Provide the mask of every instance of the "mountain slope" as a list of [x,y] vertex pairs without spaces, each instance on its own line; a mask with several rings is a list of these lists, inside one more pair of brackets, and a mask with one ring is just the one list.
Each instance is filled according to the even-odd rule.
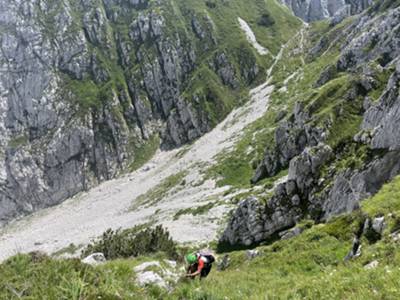
[[363,12],[367,8],[373,4],[373,0],[308,0],[304,1],[294,0],[280,0],[292,10],[295,15],[307,22],[311,22],[329,18],[340,19]]
[[[297,48],[290,50],[280,62],[286,62],[291,59],[293,69],[287,70],[287,65],[281,66],[281,74],[275,74],[276,84],[283,86],[271,99],[284,97],[288,108],[283,115],[269,121],[268,126],[276,128],[270,133],[264,156],[258,166],[252,181],[257,182],[265,178],[273,177],[283,170],[288,171],[288,180],[277,187],[274,193],[260,193],[257,199],[250,197],[241,204],[220,241],[232,244],[238,243],[248,245],[273,237],[278,233],[293,226],[302,218],[310,217],[319,222],[338,214],[351,212],[359,207],[360,201],[376,193],[384,183],[394,178],[399,172],[399,152],[397,135],[393,128],[398,126],[398,88],[399,56],[398,37],[399,7],[380,12],[378,3],[362,15],[344,21],[336,26],[326,22],[314,25],[317,30],[310,29],[308,39],[311,43],[302,54],[295,55]],[[285,84],[285,78],[291,78]]]
[[[26,251],[37,249],[52,251],[72,243],[83,244],[109,227],[128,227],[137,223],[160,222],[169,227],[175,237],[183,241],[193,241],[190,233],[186,235],[183,228],[192,228],[196,222],[211,223],[204,226],[204,234],[199,239],[211,240],[225,223],[224,214],[237,202],[241,203],[221,238],[221,243],[250,245],[275,237],[279,233],[295,225],[300,219],[310,217],[319,222],[341,213],[357,210],[360,201],[377,192],[385,181],[392,179],[398,172],[396,137],[391,128],[370,134],[372,127],[381,128],[380,119],[396,127],[395,106],[385,104],[391,98],[396,104],[396,59],[399,50],[396,43],[398,14],[396,6],[378,2],[362,15],[347,19],[336,25],[326,21],[302,27],[279,51],[270,46],[271,55],[261,55],[269,58],[271,68],[263,73],[271,74],[276,87],[270,98],[268,112],[264,115],[270,91],[266,84],[255,90],[250,106],[236,111],[205,138],[183,150],[159,154],[148,166],[120,180],[104,184],[108,194],[98,197],[104,192],[102,187],[82,197],[80,204],[72,200],[59,208],[34,217],[32,224],[20,222],[4,237],[4,248],[8,249],[7,257],[15,252],[15,241],[22,241],[20,247]],[[235,15],[231,20],[237,27],[237,33],[254,52],[254,35],[243,25],[244,19]],[[36,230],[42,230],[43,240],[35,246]],[[55,218],[57,221],[56,231],[49,231],[45,229]],[[65,231],[71,231],[68,238],[59,241],[56,237]],[[191,222],[184,216],[198,214],[197,221]],[[228,9],[246,9],[239,4]],[[70,224],[83,224],[73,230]],[[243,131],[241,136],[235,136],[235,131]],[[382,115],[376,117],[377,106]],[[176,165],[172,161],[176,153]],[[257,105],[263,108],[257,112]],[[150,169],[149,176],[144,171]],[[371,179],[372,171],[376,176]],[[91,209],[94,204],[98,209]]]
[[[267,27],[276,22],[283,8],[279,6],[251,21],[251,16],[255,3],[245,4],[233,1],[187,2],[200,13],[206,9],[217,27],[223,28],[225,58],[229,56],[229,46],[236,43],[232,39],[239,36],[244,45],[250,48],[263,69],[253,83],[263,83],[250,91],[248,101],[232,111],[222,122],[191,144],[175,150],[158,152],[149,163],[124,177],[109,181],[58,206],[38,213],[3,228],[0,238],[1,260],[17,254],[0,265],[0,296],[7,298],[38,298],[42,297],[135,299],[398,299],[400,294],[398,244],[400,240],[399,148],[400,92],[400,1],[375,1],[368,9],[357,15],[302,24],[294,18],[295,32],[282,30],[285,42],[274,44],[274,39],[258,32],[253,20],[257,20]],[[62,259],[70,255],[77,256],[82,247],[107,228],[130,227],[137,224],[143,229],[159,223],[167,226],[175,239],[181,242],[177,262],[167,261],[164,253],[108,261],[99,266],[90,267],[77,259]],[[183,254],[208,246],[217,252],[217,266],[205,281],[178,279],[183,270]],[[231,68],[222,67],[223,72],[216,71],[206,64],[200,65],[202,85],[193,77],[187,85],[202,94],[218,76],[218,87],[230,84]],[[154,284],[141,286],[141,273],[136,267],[145,262],[139,269],[153,273]],[[169,13],[180,11],[184,17],[184,2],[172,1]],[[227,27],[217,23],[219,12],[218,8],[224,7]],[[194,34],[203,39],[198,22],[190,20]],[[110,7],[117,21],[125,14],[117,6]],[[146,9],[145,1],[133,1],[138,9]],[[126,246],[127,240],[110,241],[112,251],[116,242]],[[49,257],[40,252],[20,254],[37,249],[53,256]],[[240,95],[246,92],[246,86],[241,81]],[[236,90],[231,86],[221,98]],[[182,93],[181,97],[190,97],[190,90]],[[230,30],[233,23],[237,31]]]
[[[362,208],[363,214],[358,212],[353,214],[336,218],[325,224],[314,225],[309,220],[298,225],[304,232],[299,236],[256,248],[255,258],[245,251],[237,251],[219,254],[218,263],[225,261],[223,270],[213,269],[208,278],[202,281],[194,280],[172,283],[173,291],[167,291],[154,285],[140,287],[136,281],[139,275],[133,269],[144,262],[151,266],[147,269],[155,271],[154,264],[156,261],[166,269],[167,265],[162,254],[150,256],[110,261],[101,266],[88,266],[75,259],[54,259],[35,253],[28,255],[17,255],[0,265],[0,272],[7,276],[0,277],[0,286],[7,287],[0,290],[0,298],[13,299],[17,297],[38,299],[44,296],[53,297],[67,297],[123,299],[263,299],[267,297],[277,299],[299,298],[304,299],[397,299],[400,294],[400,288],[398,280],[400,261],[398,250],[399,237],[400,179],[396,178],[393,182],[387,185],[374,197],[365,201]],[[385,226],[380,238],[376,240],[367,235],[362,237],[361,257],[343,261],[352,247],[351,240],[364,224],[367,217],[372,218],[376,216],[384,216]],[[178,275],[183,274],[183,265],[177,264]]]
[[[14,218],[57,204],[81,191],[89,189],[101,182],[138,168],[152,156],[160,145],[166,150],[192,141],[209,131],[236,106],[246,101],[249,87],[264,82],[266,71],[282,44],[295,33],[300,23],[275,1],[251,1],[245,5],[240,1],[152,1],[70,0],[61,2],[32,0],[28,1],[1,1],[0,12],[1,51],[0,56],[0,126],[2,133],[0,140],[0,222],[4,223]],[[270,55],[260,55],[248,41],[238,22],[239,17],[249,23],[259,42],[270,51]]]
[[[182,243],[194,243],[207,242],[216,239],[226,214],[233,208],[231,201],[235,195],[227,193],[229,187],[216,187],[215,181],[205,175],[206,171],[214,162],[216,155],[231,148],[244,133],[243,129],[263,115],[268,108],[269,95],[274,88],[265,83],[250,92],[251,99],[244,105],[231,112],[226,119],[210,132],[183,149],[159,152],[146,164],[138,170],[125,176],[104,183],[86,193],[82,193],[56,207],[43,210],[24,219],[12,223],[3,230],[0,241],[0,261],[20,252],[41,251],[47,253],[53,253],[72,244],[80,247],[110,228],[118,229],[120,227],[127,228],[136,225],[146,225],[161,224],[168,228],[173,238]],[[194,230],[199,234],[193,235]]]

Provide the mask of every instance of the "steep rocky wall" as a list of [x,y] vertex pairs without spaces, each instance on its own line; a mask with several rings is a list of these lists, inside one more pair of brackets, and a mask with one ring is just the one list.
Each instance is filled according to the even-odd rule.
[[[340,43],[337,61],[322,72],[321,76],[313,86],[312,101],[300,101],[295,105],[292,113],[278,124],[275,134],[274,143],[267,148],[265,157],[256,170],[253,182],[276,175],[280,170],[288,168],[288,180],[277,186],[271,198],[263,199],[251,197],[242,201],[221,238],[222,243],[250,245],[270,238],[294,225],[304,218],[311,218],[319,222],[339,214],[351,212],[359,208],[361,201],[377,193],[383,185],[400,173],[400,154],[398,128],[400,120],[400,102],[399,89],[400,85],[399,40],[400,8],[396,7],[382,14],[378,11],[362,15],[340,31],[340,37],[329,41],[326,37],[321,38],[328,43]],[[334,45],[325,45],[317,51],[311,46],[312,57],[323,55],[329,47],[334,48]],[[328,107],[334,105],[335,101],[340,105],[321,121],[321,112]],[[347,131],[352,124],[356,124],[349,137],[336,130]],[[345,119],[333,115],[342,116],[346,110],[355,112]],[[337,122],[346,122],[344,126],[338,126]],[[333,88],[338,81],[340,89]],[[320,92],[325,90],[332,91],[328,93]],[[314,106],[320,107],[317,111]],[[343,138],[338,141],[338,136]]]
[[[249,85],[265,78],[263,73],[272,57],[261,58],[246,40],[237,23],[240,2],[209,4],[203,1],[191,3],[179,0],[159,1],[137,0],[128,1],[112,0],[70,0],[66,1],[40,0],[13,0],[0,2],[0,224],[14,218],[60,202],[79,192],[137,166],[142,159],[161,146],[166,149],[180,146],[197,138],[211,129],[235,106]],[[282,16],[286,23],[258,27],[259,33],[283,29],[292,17],[288,14]],[[246,16],[258,20],[267,7],[254,1],[250,1],[254,15]],[[232,15],[223,22],[217,18],[226,15],[218,13],[212,18],[214,10],[228,10]],[[227,38],[238,42],[229,48]]]
[[296,16],[302,19],[307,22],[316,21],[333,17],[338,16],[348,16],[360,13],[371,5],[374,2],[371,0],[305,0],[281,0],[284,4],[290,8]]

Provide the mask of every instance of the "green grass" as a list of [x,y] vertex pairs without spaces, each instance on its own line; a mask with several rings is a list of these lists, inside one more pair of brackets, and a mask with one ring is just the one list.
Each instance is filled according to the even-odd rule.
[[393,213],[400,214],[400,177],[396,177],[393,181],[383,186],[383,188],[373,197],[369,200],[364,202],[362,206],[364,211],[371,215],[384,215],[389,213]]
[[373,101],[377,101],[382,94],[387,85],[388,79],[389,81],[390,75],[394,72],[393,67],[391,67],[383,69],[379,67],[377,63],[370,63],[372,70],[374,70],[374,78],[376,81],[376,88],[372,90],[369,94],[370,98],[372,98]]
[[144,165],[145,163],[151,159],[159,148],[160,143],[160,139],[158,135],[154,133],[154,135],[150,137],[148,141],[146,141],[142,144],[136,145],[134,141],[133,142],[133,147],[134,159],[132,163],[130,164],[129,169],[130,172],[134,171],[138,169]]
[[356,133],[359,132],[362,119],[361,111],[362,107],[362,98],[360,97],[352,101],[346,100],[345,96],[353,86],[357,84],[355,80],[352,80],[349,76],[344,75],[329,82],[318,90],[316,95],[312,97],[311,103],[309,104],[310,112],[316,120],[316,124],[322,128],[326,127],[325,123],[330,122],[331,124],[328,128],[327,144],[334,148],[335,148],[344,141],[351,140]]
[[6,299],[10,300],[19,299],[66,299],[70,300],[93,299],[157,299],[152,293],[150,289],[146,290],[140,288],[134,283],[135,276],[133,268],[141,260],[118,260],[110,262],[103,266],[93,267],[81,263],[76,259],[62,259],[60,260],[38,255],[17,255],[0,265],[0,299]]
[[73,243],[72,243],[66,247],[63,248],[53,253],[52,256],[55,257],[61,256],[65,254],[71,254],[71,255],[77,252],[78,249],[79,251],[80,246],[78,246]]
[[[257,299],[398,299],[400,295],[400,254],[397,243],[392,240],[389,235],[393,230],[399,228],[398,216],[400,212],[400,178],[397,177],[373,197],[363,202],[362,211],[336,217],[327,223],[312,226],[312,222],[305,221],[300,224],[305,230],[301,235],[289,240],[282,240],[256,248],[262,254],[252,260],[248,260],[244,251],[234,251],[229,253],[231,263],[225,271],[218,271],[214,267],[208,278],[203,281],[179,281],[171,294],[153,287],[139,288],[135,283],[134,266],[149,260],[161,260],[166,257],[158,253],[150,257],[140,257],[132,259],[121,259],[110,261],[103,265],[95,267],[83,265],[77,259],[57,260],[37,254],[15,256],[0,265],[0,299],[175,299]],[[376,215],[384,215],[388,225],[383,234],[382,238],[375,243],[363,239],[362,255],[358,258],[345,262],[344,258],[350,249],[353,236],[358,230],[367,216],[372,217]],[[376,269],[368,270],[363,267],[373,260],[378,260],[379,264]],[[221,258],[226,253],[218,253]]]
[[[366,216],[359,212],[348,215],[339,216],[333,219],[329,223],[316,225],[299,236],[290,240],[279,241],[267,246],[261,246],[257,248],[262,255],[251,261],[247,260],[244,252],[240,251],[230,252],[231,262],[229,268],[221,272],[213,272],[205,282],[194,282],[180,285],[168,299],[355,299],[398,299],[400,295],[400,284],[397,278],[400,274],[400,255],[397,250],[398,246],[388,235],[391,231],[385,230],[383,238],[376,243],[370,243],[363,239],[362,257],[344,263],[344,258],[350,249],[352,238],[362,225]],[[391,223],[391,217],[387,214],[399,211],[400,207],[399,177],[387,185],[375,196],[365,201],[363,207],[364,213],[373,214],[386,214],[387,222]],[[363,267],[373,260],[378,260],[379,264],[376,269],[367,270]],[[385,199],[391,199],[386,203]]]
[[69,80],[66,86],[66,89],[72,91],[73,97],[73,101],[83,110],[82,113],[84,114],[90,109],[95,108],[99,108],[102,104],[100,100],[100,92],[96,84],[90,79],[79,81],[81,80]]
[[276,114],[276,110],[271,110],[262,117],[254,122],[244,129],[243,138],[240,139],[231,151],[219,154],[217,158],[217,164],[207,170],[207,176],[210,177],[216,178],[218,186],[228,185],[239,188],[250,187],[250,181],[254,174],[255,168],[260,160],[262,159],[265,151],[265,145],[271,144],[274,140],[273,131],[275,124],[274,122]]
[[145,193],[140,195],[136,198],[134,200],[132,204],[131,210],[134,210],[139,207],[145,205],[147,208],[163,200],[163,198],[167,196],[170,191],[176,191],[176,189],[179,189],[179,185],[183,186],[185,184],[184,179],[187,174],[185,171],[181,171],[164,179],[162,182]]
[[21,135],[13,138],[8,142],[8,147],[13,148],[15,149],[28,144],[29,140],[29,138],[25,135]]
[[188,208],[179,210],[174,216],[173,218],[174,220],[178,220],[182,215],[186,215],[190,214],[193,216],[195,216],[205,214],[211,209],[215,206],[216,203],[211,202],[204,205],[192,208]]

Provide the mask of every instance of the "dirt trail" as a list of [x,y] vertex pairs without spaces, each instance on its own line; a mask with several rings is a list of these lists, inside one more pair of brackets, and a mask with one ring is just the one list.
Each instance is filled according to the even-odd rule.
[[[226,212],[230,210],[229,204],[225,204],[223,194],[229,187],[217,188],[214,181],[210,180],[202,181],[201,175],[203,166],[212,164],[216,155],[232,147],[242,134],[245,127],[264,115],[268,107],[269,95],[272,91],[273,87],[264,84],[250,91],[251,99],[245,105],[231,112],[226,119],[210,132],[202,137],[187,149],[164,152],[159,151],[144,167],[124,177],[105,182],[88,192],[80,194],[58,206],[41,211],[33,215],[13,223],[3,229],[0,234],[0,261],[19,252],[27,252],[37,250],[52,253],[66,247],[71,243],[78,245],[85,244],[92,238],[98,236],[108,228],[130,227],[139,224],[152,222],[165,225],[170,231],[173,238],[180,242],[197,242],[214,240],[221,225],[221,220]],[[177,188],[174,193],[166,193],[166,197],[149,207],[142,206],[133,211],[129,211],[136,198],[163,182],[168,177],[182,171],[188,172],[184,183]],[[193,216],[189,214],[174,219],[175,214],[182,209],[196,207],[208,203],[211,199],[218,199],[219,204],[211,209],[207,214]]]

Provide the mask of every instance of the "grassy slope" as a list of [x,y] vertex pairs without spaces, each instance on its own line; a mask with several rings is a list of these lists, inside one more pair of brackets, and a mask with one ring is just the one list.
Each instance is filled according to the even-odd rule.
[[[116,260],[99,267],[93,267],[83,264],[78,260],[55,260],[45,257],[38,257],[34,259],[27,255],[17,255],[0,266],[0,299],[69,299],[73,300],[88,299],[156,299],[156,296],[152,298],[152,291],[139,288],[134,281],[134,276],[133,267],[146,260],[145,258],[134,260]],[[158,291],[154,288],[154,292],[157,296]]]
[[[400,284],[398,280],[400,273],[400,254],[398,250],[399,244],[394,242],[390,236],[392,232],[399,229],[400,199],[400,176],[388,184],[376,195],[363,203],[362,212],[358,212],[345,216],[340,216],[326,224],[315,225],[296,238],[284,241],[279,241],[271,245],[258,247],[262,255],[251,261],[247,261],[244,252],[234,252],[230,254],[232,258],[231,266],[225,271],[211,273],[209,280],[212,284],[198,282],[180,286],[171,299],[327,299],[398,299],[400,295]],[[350,248],[353,235],[366,216],[372,217],[385,215],[387,224],[382,239],[376,243],[370,243],[363,237],[362,256],[349,262],[342,261]],[[367,270],[363,267],[374,259],[380,263],[376,269]]]
[[[310,222],[304,224],[308,229],[301,235],[290,240],[285,240],[257,248],[262,255],[249,262],[243,250],[229,253],[231,260],[230,266],[224,271],[213,271],[205,281],[180,282],[172,293],[165,293],[153,287],[143,288],[136,287],[133,267],[144,261],[163,259],[162,255],[132,259],[111,261],[102,266],[96,267],[84,266],[76,260],[53,260],[48,258],[36,257],[33,261],[28,255],[19,255],[8,260],[0,266],[0,299],[18,299],[17,294],[22,295],[21,299],[194,299],[354,299],[398,299],[400,295],[400,256],[397,243],[390,238],[390,233],[399,229],[400,219],[400,176],[388,184],[376,195],[363,203],[362,212],[337,217],[326,224],[321,224],[310,227]],[[387,224],[382,239],[375,243],[370,243],[364,237],[361,257],[348,262],[342,261],[350,248],[353,235],[367,215],[371,217],[385,215]],[[368,271],[364,266],[374,260],[378,260],[379,264],[377,268]],[[220,258],[225,253],[219,253]]]
[[[214,270],[204,282],[180,282],[171,294],[166,294],[154,287],[140,288],[135,284],[135,275],[132,268],[145,260],[162,259],[163,256],[111,261],[100,267],[88,267],[75,260],[56,260],[40,257],[33,259],[26,255],[18,255],[0,265],[0,299],[213,299],[398,299],[400,295],[400,257],[397,244],[389,235],[400,228],[400,176],[384,187],[377,195],[363,202],[362,211],[336,218],[327,223],[313,226],[296,238],[258,247],[261,256],[248,262],[244,251],[230,252],[231,264],[225,271],[218,272]],[[273,82],[277,87],[273,95],[270,112],[249,127],[246,136],[231,153],[220,159],[220,164],[211,170],[211,174],[221,176],[220,184],[229,184],[235,186],[247,186],[256,161],[261,158],[265,145],[273,140],[273,130],[276,126],[275,117],[281,109],[291,110],[294,103],[300,100],[312,107],[318,125],[328,119],[333,121],[333,128],[327,142],[334,148],[354,133],[360,121],[354,107],[345,107],[346,113],[338,119],[334,108],[344,106],[342,99],[350,81],[347,74],[338,74],[335,79],[319,89],[311,88],[322,70],[337,58],[338,50],[334,47],[324,55],[303,65],[302,54],[294,55],[291,51],[299,41],[299,36],[284,54],[284,59],[277,66]],[[353,236],[366,216],[372,217],[385,215],[387,226],[381,240],[374,244],[363,238],[362,256],[349,262],[342,261],[350,248]],[[247,7],[239,1],[231,1],[227,7],[209,10],[202,1],[190,2],[199,13],[207,9],[214,20],[218,14],[227,14],[226,28],[234,26],[235,9],[241,9],[241,15],[252,27],[256,19],[247,14]],[[357,161],[368,150],[352,147],[335,164],[336,168],[355,167],[363,162]],[[314,24],[307,42],[314,41],[322,34],[335,35],[336,28],[329,31],[325,22]],[[222,30],[217,34],[226,36],[226,48],[232,39],[246,40],[237,30]],[[287,92],[278,91],[287,77],[298,69],[302,74],[298,80],[292,80],[287,86]],[[368,271],[363,267],[373,260],[379,260],[379,267]],[[260,38],[260,43],[277,53],[269,39]],[[259,32],[255,26],[256,37],[268,35]],[[282,27],[283,40],[288,39]],[[178,7],[183,3],[176,0],[174,4]],[[199,66],[201,72],[209,67]],[[195,79],[193,85],[201,89]],[[386,78],[386,74],[382,74],[382,83]],[[264,1],[255,1],[254,6]],[[282,9],[278,6],[271,5],[275,9]],[[189,211],[194,214],[202,211]]]
[[[314,86],[323,71],[329,66],[335,65],[340,53],[341,40],[336,40],[344,28],[354,21],[350,18],[331,29],[327,21],[323,21],[311,24],[310,28],[305,31],[303,37],[300,33],[291,39],[283,53],[282,59],[278,63],[274,69],[272,82],[276,87],[271,96],[269,110],[265,115],[247,128],[244,137],[233,150],[220,156],[218,164],[209,170],[209,175],[219,179],[219,185],[229,185],[240,188],[250,187],[250,180],[255,172],[255,168],[264,156],[265,147],[270,149],[274,147],[274,132],[278,124],[276,117],[280,111],[285,111],[289,117],[296,102],[302,103],[312,116],[311,126],[324,128],[328,132],[326,143],[335,150],[350,142],[359,129],[362,119],[362,108],[363,98],[359,97],[352,101],[346,101],[346,95],[358,80],[357,74],[337,73],[332,80],[320,87]],[[377,99],[386,84],[390,70],[377,70],[375,76],[378,84],[369,96],[373,99]],[[327,50],[315,57],[311,58],[306,54],[318,41],[323,36],[327,38],[329,46]],[[347,160],[355,155],[354,151],[341,156],[341,160]],[[303,51],[299,51],[300,47],[304,47]],[[259,183],[264,184],[265,180]]]
[[[190,30],[193,15],[207,28],[205,20],[207,16],[213,21],[214,35],[218,44],[206,51],[196,51],[199,57],[197,66],[184,87],[183,96],[187,101],[191,101],[192,97],[196,95],[207,100],[199,105],[209,114],[213,126],[220,121],[231,111],[234,106],[241,104],[248,99],[248,90],[249,86],[240,76],[243,65],[247,63],[256,62],[260,70],[258,76],[251,85],[255,85],[265,80],[265,72],[273,60],[269,55],[261,57],[257,52],[248,42],[238,23],[238,17],[245,19],[254,31],[259,42],[274,54],[278,52],[281,44],[283,44],[296,32],[296,28],[300,27],[300,22],[274,0],[261,0],[244,2],[236,0],[227,2],[219,1],[212,1],[216,6],[206,5],[211,1],[183,0],[175,0],[171,2],[173,14],[165,19],[174,21],[169,26],[180,32],[185,32],[198,49],[202,49],[203,41],[199,41]],[[226,53],[235,70],[235,75],[239,80],[240,88],[233,90],[224,86],[219,78],[210,67],[215,55],[223,52]],[[258,22],[263,14],[274,16],[275,23],[268,27],[259,25]],[[174,20],[178,18],[178,23]]]

